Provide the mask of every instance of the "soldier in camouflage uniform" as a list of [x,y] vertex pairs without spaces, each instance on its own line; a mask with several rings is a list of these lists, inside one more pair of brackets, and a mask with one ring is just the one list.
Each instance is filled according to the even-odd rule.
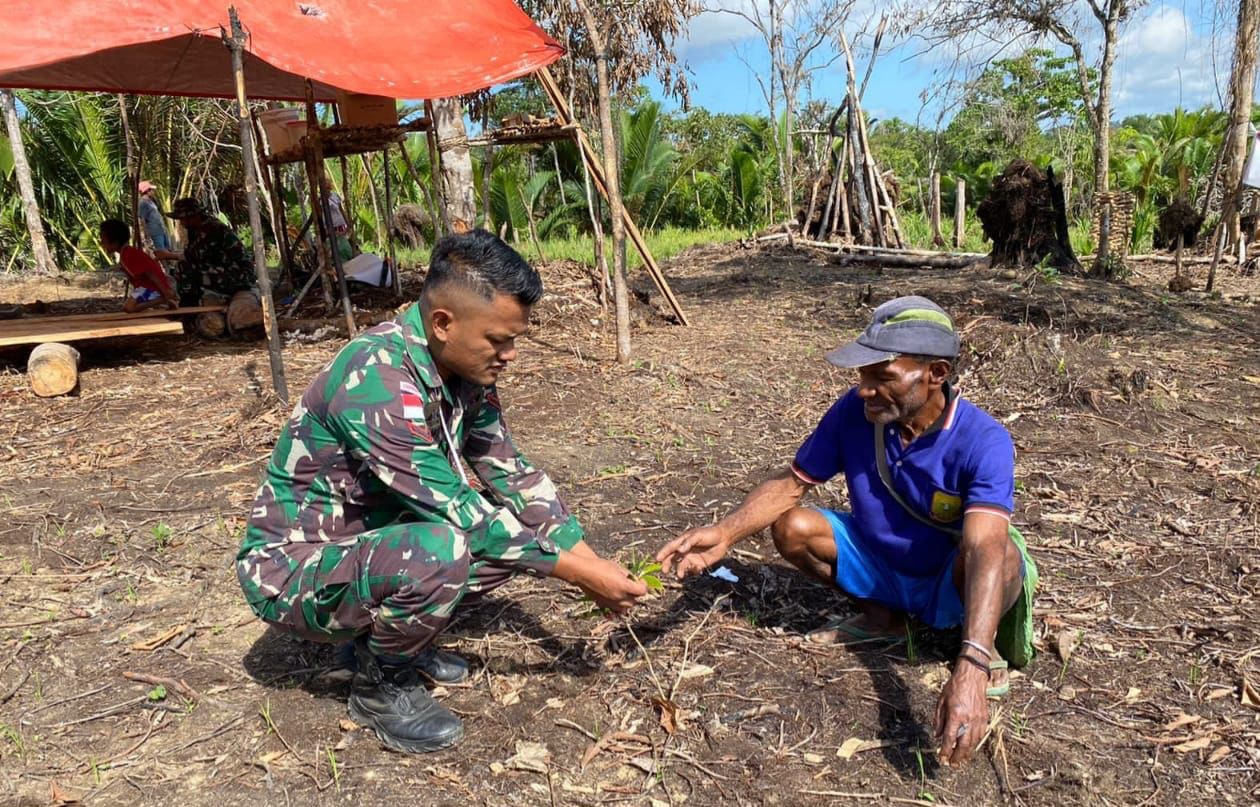
[[[461,681],[468,669],[459,658],[431,647],[462,605],[522,573],[558,577],[585,590],[598,605],[623,612],[647,591],[617,564],[598,557],[584,542],[582,529],[546,475],[517,452],[504,422],[494,381],[515,354],[515,340],[527,329],[529,309],[543,293],[540,277],[516,252],[490,233],[480,230],[444,239],[436,246],[419,304],[352,340],[310,384],[278,439],[236,563],[248,604],[268,623],[315,641],[355,640],[358,668],[352,683],[349,709],[356,721],[372,727],[387,747],[425,752],[448,746],[462,737],[462,724],[420,686],[417,669],[440,681]],[[481,489],[469,480],[465,462]]]
[[253,258],[230,227],[208,213],[195,198],[183,198],[176,200],[169,215],[183,225],[188,236],[184,253],[155,248],[155,256],[160,260],[177,260],[176,285],[181,306],[227,305],[232,317],[216,312],[203,312],[194,321],[195,330],[203,336],[214,338],[221,337],[230,330],[262,324],[261,301],[255,288],[256,278]]

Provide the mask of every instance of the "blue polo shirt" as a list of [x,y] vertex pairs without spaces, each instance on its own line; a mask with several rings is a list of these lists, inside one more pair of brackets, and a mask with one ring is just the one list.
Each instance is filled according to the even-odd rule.
[[[908,445],[904,445],[897,424],[885,426],[885,445],[890,473],[899,495],[919,512],[951,529],[961,529],[964,514],[974,511],[990,512],[1009,519],[1013,508],[1014,476],[1014,446],[1008,431],[991,416],[946,388],[949,403],[935,425]],[[937,576],[948,562],[955,545],[954,537],[914,519],[888,492],[880,478],[875,458],[875,426],[865,419],[863,404],[854,386],[832,406],[797,453],[791,470],[801,479],[812,486],[824,483],[843,471],[846,480],[853,516],[865,547],[880,556],[896,572],[913,577]]]

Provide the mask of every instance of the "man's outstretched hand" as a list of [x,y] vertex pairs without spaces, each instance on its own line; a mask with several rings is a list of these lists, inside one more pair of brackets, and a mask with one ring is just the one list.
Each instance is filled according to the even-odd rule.
[[672,566],[676,564],[675,573],[679,579],[701,572],[724,557],[730,545],[723,531],[715,526],[705,526],[688,530],[670,542],[657,553],[656,560],[662,564],[662,573],[668,573]]

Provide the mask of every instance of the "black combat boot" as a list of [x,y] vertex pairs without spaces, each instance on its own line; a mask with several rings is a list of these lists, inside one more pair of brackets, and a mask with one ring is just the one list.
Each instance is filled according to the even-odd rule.
[[[456,654],[430,647],[425,649],[412,663],[420,673],[439,684],[456,684],[468,679],[470,667],[467,661]],[[356,643],[352,641],[344,644],[337,652],[337,667],[353,672],[358,669]]]
[[394,665],[384,663],[367,650],[365,641],[361,640],[356,648],[359,668],[352,681],[348,707],[351,718],[358,724],[372,728],[385,746],[398,751],[420,753],[436,751],[454,744],[463,736],[462,723],[455,715],[434,700],[421,683],[415,666],[409,663]]
[[441,650],[431,646],[423,651],[413,663],[417,670],[435,682],[441,684],[452,684],[461,683],[469,677],[469,665],[467,661],[456,654]]

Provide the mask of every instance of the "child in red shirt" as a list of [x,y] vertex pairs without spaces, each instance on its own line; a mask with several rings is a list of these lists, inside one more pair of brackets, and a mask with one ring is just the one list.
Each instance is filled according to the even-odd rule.
[[102,222],[99,230],[101,245],[110,254],[117,253],[120,261],[119,266],[134,288],[129,298],[124,305],[124,311],[131,313],[145,310],[163,304],[170,308],[178,308],[178,302],[171,281],[159,263],[140,249],[130,245],[130,227],[122,220],[110,219]]

